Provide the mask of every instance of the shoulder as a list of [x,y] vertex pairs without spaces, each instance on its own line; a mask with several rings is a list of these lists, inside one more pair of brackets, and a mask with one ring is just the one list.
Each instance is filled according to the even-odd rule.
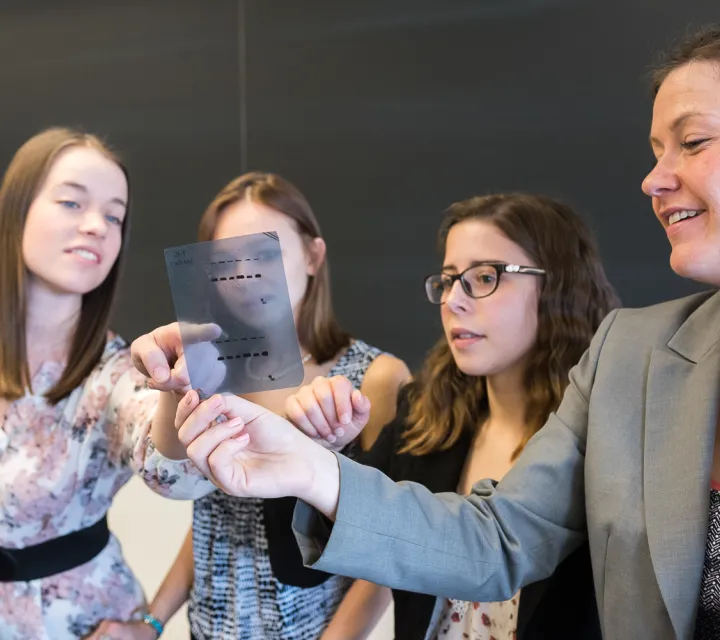
[[363,388],[375,387],[380,389],[385,388],[389,388],[393,390],[393,395],[396,396],[399,389],[409,381],[411,377],[410,371],[405,362],[394,356],[386,353],[381,353],[372,361],[365,374],[365,378],[363,384]]
[[361,341],[355,341],[351,348],[356,348],[366,353],[369,357],[361,382],[361,388],[364,394],[375,400],[388,401],[392,406],[393,414],[400,389],[411,380],[411,373],[405,362],[393,355]]
[[94,369],[94,374],[104,379],[108,376],[115,382],[125,374],[133,376],[136,372],[138,377],[137,384],[140,384],[144,378],[140,373],[136,371],[132,364],[130,348],[123,338],[113,332],[109,331],[102,354],[97,364]]
[[129,346],[125,340],[119,335],[112,331],[108,331],[105,345],[103,353],[101,357],[101,362],[106,362],[111,359],[120,356],[129,355]]
[[717,304],[720,310],[720,298],[718,298],[717,291],[707,291],[645,307],[637,308],[622,308],[618,310],[615,325],[619,324],[624,327],[642,327],[646,330],[655,331],[671,330],[679,328],[691,315],[707,304]]
[[701,325],[711,323],[716,325],[720,312],[720,294],[714,290],[701,293],[642,308],[622,308],[611,314],[612,318],[607,331],[606,342],[612,344],[619,341],[632,350],[651,348],[657,345],[667,344],[686,322],[692,318],[694,324]]
[[591,393],[597,397],[612,398],[616,404],[619,398],[632,396],[633,384],[644,386],[650,361],[657,349],[669,348],[687,359],[697,362],[717,341],[717,332],[707,329],[717,326],[720,316],[720,294],[711,291],[643,308],[613,310],[604,320],[579,363],[570,373],[571,380],[587,403]]
[[361,340],[354,340],[332,370],[332,375],[343,375],[349,378],[355,386],[364,390],[371,387],[378,388],[384,385],[388,385],[393,389],[395,394],[400,386],[409,380],[410,372],[406,364],[397,357]]

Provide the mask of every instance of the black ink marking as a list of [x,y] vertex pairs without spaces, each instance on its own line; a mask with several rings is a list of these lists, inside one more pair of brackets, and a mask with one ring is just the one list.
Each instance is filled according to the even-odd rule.
[[[240,274],[232,276],[220,276],[214,277],[208,272],[208,276],[211,282],[221,282],[237,280],[254,279],[262,279],[262,274],[257,273],[253,275],[254,274]],[[186,260],[181,264],[192,264],[192,260]],[[181,263],[170,263],[174,266],[179,266]]]
[[252,336],[250,337],[239,337],[220,339],[213,342],[216,344],[222,344],[241,341],[256,340],[261,340],[265,339],[265,336]]
[[219,356],[217,358],[218,361],[230,360],[237,359],[257,357],[266,356],[270,354],[266,351],[259,353],[246,353],[233,355]]

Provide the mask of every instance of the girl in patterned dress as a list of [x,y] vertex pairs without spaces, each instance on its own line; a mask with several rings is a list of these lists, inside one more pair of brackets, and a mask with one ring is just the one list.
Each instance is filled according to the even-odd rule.
[[119,544],[107,529],[106,514],[115,495],[135,470],[158,493],[191,495],[208,484],[188,461],[168,460],[153,447],[148,434],[157,393],[148,389],[132,365],[127,344],[107,330],[128,228],[128,183],[126,171],[116,156],[95,136],[56,127],[34,136],[17,151],[5,174],[0,191],[0,490],[0,639],[5,640],[68,640],[88,636],[103,618],[134,620],[132,629],[151,629],[142,619],[146,606],[142,590],[123,558]]
[[[189,618],[193,636],[198,640],[290,640],[320,638],[350,584],[348,580],[304,568],[290,527],[294,500],[237,499],[216,491],[195,502],[193,530],[150,608],[154,616],[166,621],[189,597]],[[332,311],[325,243],[314,215],[304,196],[292,185],[275,174],[253,173],[239,177],[226,186],[208,207],[200,223],[200,241],[271,231],[278,232],[305,370],[303,386],[319,376],[330,378],[343,375],[374,402],[369,433],[363,433],[362,447],[370,447],[380,428],[394,416],[398,391],[410,375],[405,364],[360,340],[355,340],[340,329]],[[173,323],[138,339],[132,346],[139,368],[148,373],[164,367],[165,376],[154,375],[151,385],[165,391],[158,417],[170,425],[163,440],[156,439],[157,447],[172,459],[187,457],[173,426],[177,401],[171,390],[184,390],[189,381],[185,372],[178,326]],[[283,416],[286,401],[295,389],[247,394],[249,399]]]

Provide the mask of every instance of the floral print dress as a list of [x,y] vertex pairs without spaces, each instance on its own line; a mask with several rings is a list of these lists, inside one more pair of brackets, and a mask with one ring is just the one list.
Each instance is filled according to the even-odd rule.
[[[145,387],[144,379],[132,366],[128,347],[120,338],[110,335],[101,359],[84,383],[54,407],[42,396],[59,380],[64,365],[46,361],[34,377],[31,392],[8,405],[4,421],[0,415],[0,547],[19,548],[35,545],[93,525],[106,514],[116,493],[135,472],[155,491],[168,497],[192,499],[205,495],[214,488],[188,460],[172,461],[159,454],[150,440],[149,428],[159,394]],[[146,606],[143,592],[124,560],[118,541],[112,535],[106,548],[91,561],[66,572],[28,582],[0,582],[0,640],[61,640],[83,638],[104,618],[125,620],[142,615]]]
[[519,593],[509,601],[484,603],[459,601],[450,599],[446,599],[442,619],[436,633],[432,636],[433,640],[515,640],[516,634]]

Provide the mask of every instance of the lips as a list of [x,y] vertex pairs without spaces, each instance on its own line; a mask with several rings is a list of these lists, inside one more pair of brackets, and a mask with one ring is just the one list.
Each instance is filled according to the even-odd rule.
[[450,331],[450,340],[455,349],[462,350],[469,349],[486,338],[482,335],[464,328],[455,328]]
[[703,210],[680,210],[672,213],[667,217],[668,227],[681,221],[689,218],[693,218],[703,213]]
[[451,329],[451,340],[462,340],[473,339],[483,337],[479,334],[475,333],[463,328]]
[[658,218],[666,229],[683,222],[683,221],[696,218],[704,213],[708,210],[694,204],[692,205],[684,205],[666,206],[657,211]]
[[84,260],[90,263],[100,264],[102,257],[101,253],[95,249],[84,246],[78,246],[66,250],[65,252],[69,254],[75,255]]

